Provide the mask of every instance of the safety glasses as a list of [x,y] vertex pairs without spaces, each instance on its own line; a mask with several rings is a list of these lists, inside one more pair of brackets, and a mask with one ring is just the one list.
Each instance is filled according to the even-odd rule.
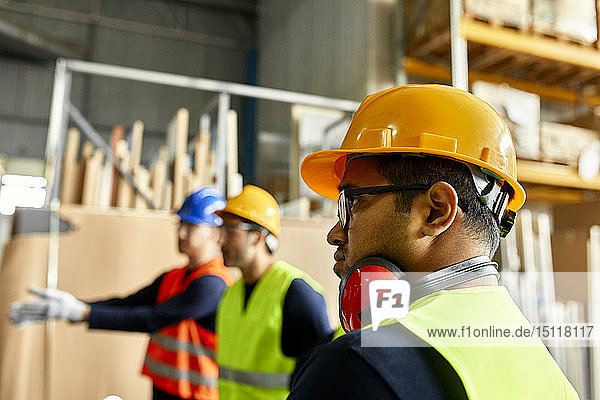
[[249,231],[259,231],[261,227],[258,227],[255,225],[248,223],[242,222],[240,222],[235,224],[231,224],[225,223],[219,227],[222,233],[227,236],[231,236],[234,232],[238,230]]
[[346,230],[348,226],[351,208],[354,203],[353,201],[359,196],[364,195],[374,195],[393,192],[412,190],[428,190],[430,186],[424,185],[385,185],[383,186],[378,186],[359,188],[352,188],[341,190],[339,196],[337,213],[341,229]]

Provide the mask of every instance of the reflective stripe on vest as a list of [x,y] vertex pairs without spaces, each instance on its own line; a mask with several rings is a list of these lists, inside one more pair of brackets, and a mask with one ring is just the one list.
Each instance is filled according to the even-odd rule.
[[177,380],[186,380],[193,384],[214,387],[218,387],[218,380],[204,376],[194,371],[176,369],[168,365],[160,363],[146,356],[145,364],[150,370],[159,375]]
[[291,375],[289,374],[279,374],[269,373],[251,372],[238,370],[234,370],[226,367],[219,367],[219,379],[227,380],[242,384],[271,388],[286,388],[288,387]]
[[175,352],[180,351],[184,351],[192,355],[197,356],[204,356],[215,360],[215,354],[214,350],[206,346],[196,345],[190,342],[183,342],[171,337],[161,334],[160,331],[155,333],[151,335],[151,340],[155,343],[168,350]]

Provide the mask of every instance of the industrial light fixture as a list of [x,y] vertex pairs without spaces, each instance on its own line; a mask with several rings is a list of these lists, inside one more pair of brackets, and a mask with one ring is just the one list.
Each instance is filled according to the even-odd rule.
[[0,214],[9,215],[14,214],[16,207],[23,207],[42,208],[45,202],[47,181],[44,177],[6,174],[1,177],[0,194]]

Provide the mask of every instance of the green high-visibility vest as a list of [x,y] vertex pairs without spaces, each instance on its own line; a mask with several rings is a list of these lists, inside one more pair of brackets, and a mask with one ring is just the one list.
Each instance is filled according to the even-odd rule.
[[[479,334],[483,333],[482,328],[489,327],[488,334],[497,328],[523,326],[530,325],[504,286],[481,286],[470,288],[439,291],[416,301],[410,307],[407,317],[394,321],[400,323],[436,349],[452,366],[459,376],[470,399],[500,400],[509,399],[579,399],[576,392],[540,339],[535,338],[527,339],[526,346],[507,347],[494,345],[495,338],[489,338],[489,346],[464,346],[471,339],[465,339],[467,326],[471,328],[470,334],[473,339],[475,328],[480,329]],[[457,336],[462,329],[463,338],[459,339],[438,335],[432,336],[432,330],[445,328],[457,328]]]
[[245,287],[243,279],[238,280],[233,286],[226,290],[218,307],[216,321],[216,332],[218,337],[217,360],[219,367],[219,394],[221,400],[284,399],[289,395],[289,379],[295,367],[296,360],[284,355],[281,348],[281,338],[283,315],[283,306],[286,294],[293,279],[303,279],[318,291],[322,291],[318,284],[304,272],[282,261],[276,261],[258,282],[253,290],[246,307],[244,309]]
[[346,334],[345,330],[340,326],[334,331],[334,333],[332,339],[332,341]]

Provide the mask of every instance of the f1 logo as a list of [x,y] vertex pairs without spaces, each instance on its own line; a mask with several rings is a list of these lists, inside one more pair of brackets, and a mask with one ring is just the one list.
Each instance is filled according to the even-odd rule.
[[375,280],[370,282],[369,289],[370,308],[372,316],[372,325],[373,331],[377,330],[381,322],[386,319],[400,319],[406,317],[408,313],[408,308],[410,297],[410,284],[404,280]]
[[[376,292],[378,293],[377,298],[377,302],[376,306],[377,308],[381,308],[384,300],[389,300],[390,298],[385,296],[385,294],[388,294],[392,292],[392,289],[385,289],[381,288],[383,289],[377,289]],[[395,308],[402,308],[406,305],[402,302],[402,293],[400,292],[401,293],[396,293],[391,296],[394,300],[395,298],[395,303],[390,307]]]

